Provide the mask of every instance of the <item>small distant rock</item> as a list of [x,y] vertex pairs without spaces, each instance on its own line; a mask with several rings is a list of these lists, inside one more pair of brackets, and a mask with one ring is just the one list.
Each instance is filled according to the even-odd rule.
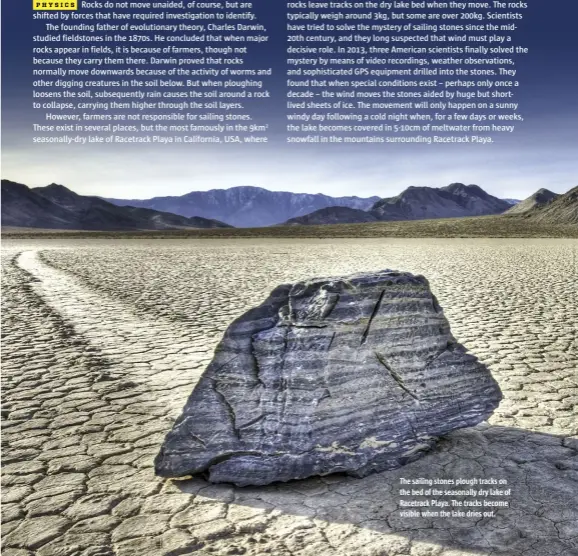
[[448,323],[425,277],[386,270],[335,278],[321,278],[277,287],[263,304],[251,310],[232,323],[215,351],[215,356],[198,383],[155,460],[157,475],[175,477],[205,473],[212,482],[228,482],[240,485],[259,485],[339,472],[360,477],[373,472],[396,468],[420,457],[434,445],[438,437],[457,429],[472,426],[488,418],[501,400],[501,391],[486,367],[454,340]]

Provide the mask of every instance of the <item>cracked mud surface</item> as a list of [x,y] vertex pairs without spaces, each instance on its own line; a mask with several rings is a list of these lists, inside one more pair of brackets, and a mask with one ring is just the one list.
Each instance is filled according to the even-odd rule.
[[[8,556],[97,556],[270,554],[277,556],[384,555],[437,556],[462,555],[565,556],[578,555],[578,455],[577,298],[578,242],[571,240],[402,240],[68,241],[5,241],[3,253],[2,456],[2,554]],[[425,274],[445,311],[457,339],[489,366],[504,392],[504,400],[487,425],[450,434],[429,455],[405,467],[360,479],[333,476],[256,488],[212,485],[200,478],[179,481],[161,480],[153,475],[152,460],[229,322],[263,300],[276,284],[309,277],[387,268]],[[495,518],[400,518],[398,508],[399,478],[474,477],[506,479],[512,490],[511,507],[497,510]]]

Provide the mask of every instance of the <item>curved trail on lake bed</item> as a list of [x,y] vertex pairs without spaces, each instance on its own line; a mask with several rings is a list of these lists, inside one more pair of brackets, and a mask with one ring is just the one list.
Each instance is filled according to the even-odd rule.
[[36,293],[82,336],[106,357],[125,368],[128,374],[142,380],[163,385],[184,383],[189,387],[196,382],[204,368],[200,363],[207,363],[207,349],[196,347],[186,327],[162,318],[146,320],[130,311],[126,305],[111,297],[106,297],[92,291],[82,284],[75,278],[42,262],[35,251],[23,251],[16,260],[16,264],[36,280],[32,286]]

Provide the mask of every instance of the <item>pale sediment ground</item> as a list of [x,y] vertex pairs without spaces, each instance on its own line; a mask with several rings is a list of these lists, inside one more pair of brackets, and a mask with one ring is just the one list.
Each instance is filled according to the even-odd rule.
[[[8,556],[69,556],[227,554],[298,556],[361,555],[455,556],[460,555],[565,556],[578,555],[578,358],[577,349],[578,293],[578,242],[571,240],[386,240],[209,240],[5,241],[3,256],[3,395],[2,554]],[[211,485],[201,479],[175,481],[156,479],[151,462],[229,322],[263,299],[276,284],[307,277],[333,275],[391,267],[426,275],[450,322],[454,336],[491,368],[504,393],[504,400],[488,424],[451,434],[424,458],[401,469],[359,479],[334,476],[256,488]],[[497,508],[493,518],[401,518],[399,511],[399,478],[491,478],[507,480],[512,496],[489,499],[510,501],[510,508]]]

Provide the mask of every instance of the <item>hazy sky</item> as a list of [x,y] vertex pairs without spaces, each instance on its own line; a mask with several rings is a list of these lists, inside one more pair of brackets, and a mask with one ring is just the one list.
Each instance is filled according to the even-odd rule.
[[[32,186],[60,183],[80,193],[123,198],[145,198],[156,196],[185,194],[190,191],[246,185],[299,192],[320,192],[331,195],[392,196],[411,185],[441,187],[453,182],[475,183],[498,197],[524,198],[543,186],[561,194],[578,184],[578,76],[577,65],[578,53],[573,14],[578,11],[578,5],[566,0],[552,0],[530,5],[515,41],[530,48],[530,53],[519,60],[518,69],[521,86],[516,99],[525,120],[514,135],[501,135],[494,145],[412,145],[310,146],[285,145],[277,133],[271,145],[216,146],[196,145],[144,147],[121,145],[113,147],[33,145],[31,141],[31,124],[39,118],[31,109],[31,36],[41,31],[40,23],[32,21],[30,6],[15,1],[3,7],[2,41],[11,48],[2,48],[2,91],[3,95],[2,176]],[[285,124],[284,33],[276,34],[276,25],[284,26],[284,9],[269,10],[269,0],[256,0],[257,13],[267,13],[272,40],[262,54],[272,64],[277,77],[273,87],[274,99],[264,106],[262,116],[277,122],[279,131]]]

